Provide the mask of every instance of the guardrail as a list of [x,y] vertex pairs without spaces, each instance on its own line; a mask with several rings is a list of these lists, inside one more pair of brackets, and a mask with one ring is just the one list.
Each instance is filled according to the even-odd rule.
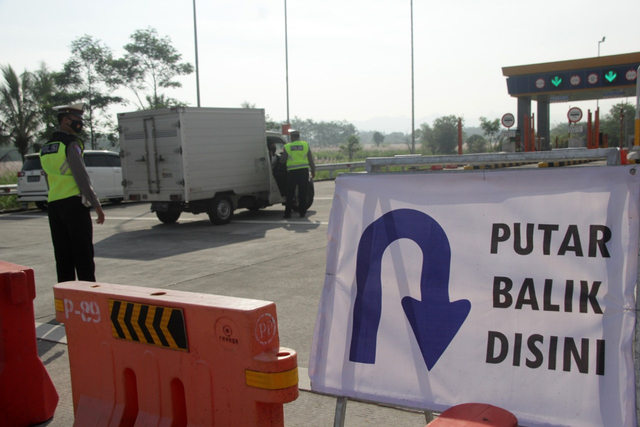
[[15,184],[10,184],[6,185],[0,185],[0,196],[5,196],[16,195],[17,193],[17,185]]
[[375,158],[367,158],[365,169],[368,173],[375,172],[382,172],[383,168],[394,167],[413,167],[442,164],[449,164],[466,165],[500,163],[535,162],[547,162],[553,160],[559,161],[588,159],[592,160],[605,159],[608,166],[620,164],[618,149],[614,148],[596,149],[585,149],[572,149],[535,152],[513,153],[470,154],[462,155],[432,156],[422,156],[418,155]]
[[321,171],[329,171],[329,179],[334,179],[334,172],[345,170],[352,172],[356,170],[354,169],[360,168],[364,169],[366,161],[356,161],[358,162],[353,162],[330,164],[316,164],[316,172]]

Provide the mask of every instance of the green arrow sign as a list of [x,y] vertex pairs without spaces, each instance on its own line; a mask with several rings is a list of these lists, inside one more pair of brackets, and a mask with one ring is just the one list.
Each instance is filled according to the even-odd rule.
[[616,79],[617,75],[618,74],[613,71],[609,71],[605,76],[605,78],[608,80],[606,81],[612,82]]
[[561,84],[562,80],[563,79],[558,76],[555,76],[551,81],[554,86],[557,87]]

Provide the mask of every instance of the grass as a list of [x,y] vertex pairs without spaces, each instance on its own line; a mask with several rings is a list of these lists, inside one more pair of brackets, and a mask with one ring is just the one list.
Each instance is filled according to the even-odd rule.
[[[313,151],[314,160],[317,165],[324,164],[359,162],[363,161],[367,158],[376,157],[392,157],[396,155],[405,155],[410,154],[409,149],[405,146],[399,144],[392,146],[383,146],[378,148],[369,146],[364,149],[357,152],[351,161],[348,156],[337,147],[333,148],[315,149]],[[359,167],[352,170],[346,168],[343,170],[334,170],[332,177],[334,180],[339,173],[348,172],[359,172],[364,171],[364,167]],[[320,180],[331,179],[330,171],[318,171],[314,180]],[[400,170],[403,168],[399,167],[391,170]]]
[[[0,163],[0,185],[17,184],[17,175],[16,171],[11,168],[2,168],[2,165]],[[21,204],[17,200],[17,195],[12,195],[10,196],[0,196],[0,211],[20,208]]]
[[[409,149],[405,147],[391,146],[393,147],[386,146],[388,147],[372,148],[366,148],[357,152],[351,161],[363,161],[369,157],[391,157],[398,155],[409,154]],[[313,154],[315,162],[318,164],[345,163],[350,161],[347,155],[338,148],[313,149]]]

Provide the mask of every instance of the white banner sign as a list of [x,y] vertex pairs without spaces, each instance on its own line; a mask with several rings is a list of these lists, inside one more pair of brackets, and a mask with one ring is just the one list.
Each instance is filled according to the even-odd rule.
[[314,391],[374,401],[440,411],[457,404],[475,402],[492,404],[514,412],[522,426],[636,426],[632,339],[635,317],[634,289],[637,273],[640,180],[633,167],[612,167],[455,173],[352,175],[338,177],[329,227],[326,276],[316,324],[309,371]]

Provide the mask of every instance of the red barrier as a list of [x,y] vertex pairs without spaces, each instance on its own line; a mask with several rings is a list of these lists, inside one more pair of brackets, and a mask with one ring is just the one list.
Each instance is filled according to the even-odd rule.
[[628,161],[627,157],[628,155],[628,148],[624,148],[620,149],[620,161],[621,165],[624,165],[629,164]]
[[517,427],[518,423],[517,418],[508,411],[488,404],[472,403],[466,403],[452,407],[443,412],[437,419],[428,424],[428,427],[478,427],[483,426],[506,427]]
[[33,269],[0,261],[0,425],[15,427],[29,426],[46,421],[53,416],[58,402],[58,394],[42,362],[38,357],[33,302],[35,298],[35,283]]
[[279,346],[275,304],[268,302],[168,290],[85,282],[66,282],[54,286],[57,319],[65,323],[67,335],[76,426],[188,427],[193,426],[284,426],[283,404],[298,398],[297,352]]

